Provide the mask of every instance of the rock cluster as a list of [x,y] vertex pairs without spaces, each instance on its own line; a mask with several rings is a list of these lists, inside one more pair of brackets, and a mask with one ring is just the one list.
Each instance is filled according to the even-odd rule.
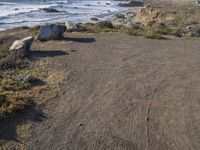
[[[75,32],[83,31],[86,29],[80,24],[76,24],[71,22],[67,22],[64,24],[46,24],[41,26],[39,30],[38,34],[36,38],[37,40],[41,41],[56,40],[64,38],[64,35],[63,35],[65,31],[72,32],[77,31]],[[13,58],[13,55],[15,59],[18,58],[23,58],[28,56],[30,51],[31,46],[34,39],[34,37],[27,37],[25,38],[20,40],[16,40],[12,45],[9,50]]]
[[132,28],[141,24],[141,23],[136,21],[135,19],[136,13],[132,12],[129,12],[125,14],[119,14],[115,15],[110,19],[111,23],[114,27],[120,26],[124,26],[128,28]]

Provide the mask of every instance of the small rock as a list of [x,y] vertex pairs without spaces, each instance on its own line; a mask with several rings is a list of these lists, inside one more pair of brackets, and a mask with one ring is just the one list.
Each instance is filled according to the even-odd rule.
[[111,3],[107,3],[109,2],[105,3],[107,5],[111,5]]
[[67,21],[65,24],[67,32],[80,32],[85,31],[85,28],[80,24],[76,24],[70,21]]
[[37,36],[37,40],[43,41],[54,40],[62,39],[63,37],[63,35],[66,30],[66,26],[61,24],[47,24],[42,26],[41,25],[39,32]]
[[200,4],[200,0],[196,0],[196,4]]
[[100,19],[96,18],[90,18],[90,20],[94,21],[98,21]]
[[123,14],[117,14],[113,16],[115,17],[113,18],[124,19],[125,17],[125,15]]
[[194,27],[193,25],[188,25],[187,28],[187,30],[191,30],[195,28]]
[[16,40],[12,45],[9,50],[10,52],[16,54],[14,55],[20,58],[22,58],[28,56],[29,51],[30,51],[31,46],[34,39],[33,37],[29,37],[25,38],[21,40]]
[[119,26],[123,26],[125,22],[126,19],[124,14],[117,14],[113,16],[110,20],[111,23],[114,27]]
[[125,14],[125,18],[134,18],[136,15],[136,13],[132,12],[128,12]]
[[37,84],[41,83],[42,81],[39,79],[31,75],[26,75],[28,76],[24,77],[23,81],[28,83],[36,85]]
[[160,29],[167,29],[168,28],[164,23],[160,23],[159,26]]
[[24,79],[25,82],[29,82],[29,83],[37,81],[37,77],[36,79],[35,77],[31,75],[27,75]]
[[192,26],[192,28],[188,29],[189,32],[188,33],[190,36],[195,37],[200,37],[200,26]]
[[67,32],[68,31],[73,30],[75,27],[76,29],[76,24],[70,21],[67,21],[65,24]]

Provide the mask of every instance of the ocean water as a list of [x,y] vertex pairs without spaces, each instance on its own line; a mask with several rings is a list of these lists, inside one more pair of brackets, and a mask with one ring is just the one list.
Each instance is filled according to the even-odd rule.
[[[118,2],[120,1],[110,0],[55,0],[0,0],[0,30],[4,30],[22,26],[32,26],[49,22],[63,22],[67,21],[80,22],[91,22],[90,18],[95,17],[100,18],[98,19],[103,20],[115,13],[126,11],[129,8],[125,8],[117,6]],[[42,10],[42,8],[53,8],[60,11],[61,12],[51,13],[47,13]]]

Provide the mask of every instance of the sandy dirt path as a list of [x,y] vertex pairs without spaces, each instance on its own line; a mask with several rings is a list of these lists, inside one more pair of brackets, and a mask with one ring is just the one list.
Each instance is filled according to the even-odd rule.
[[49,50],[64,51],[69,54],[51,57],[49,58],[54,60],[54,66],[67,70],[66,78],[63,84],[60,98],[54,100],[46,109],[47,119],[41,123],[37,123],[32,132],[33,136],[28,149],[39,150],[143,150],[199,150],[200,146],[200,42],[197,40],[183,40],[179,39],[169,40],[153,40],[112,33],[113,34],[76,34],[66,35],[70,38],[66,41],[43,43],[34,46],[34,50]]

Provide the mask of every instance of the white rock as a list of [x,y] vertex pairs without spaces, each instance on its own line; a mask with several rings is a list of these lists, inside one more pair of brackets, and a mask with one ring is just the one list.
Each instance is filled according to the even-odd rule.
[[12,45],[9,50],[11,53],[15,53],[18,57],[23,57],[27,56],[30,50],[32,43],[34,39],[33,37],[28,37],[20,40],[16,40]]
[[67,21],[65,24],[67,32],[76,32],[85,31],[85,28],[79,24],[76,24],[70,21]]

